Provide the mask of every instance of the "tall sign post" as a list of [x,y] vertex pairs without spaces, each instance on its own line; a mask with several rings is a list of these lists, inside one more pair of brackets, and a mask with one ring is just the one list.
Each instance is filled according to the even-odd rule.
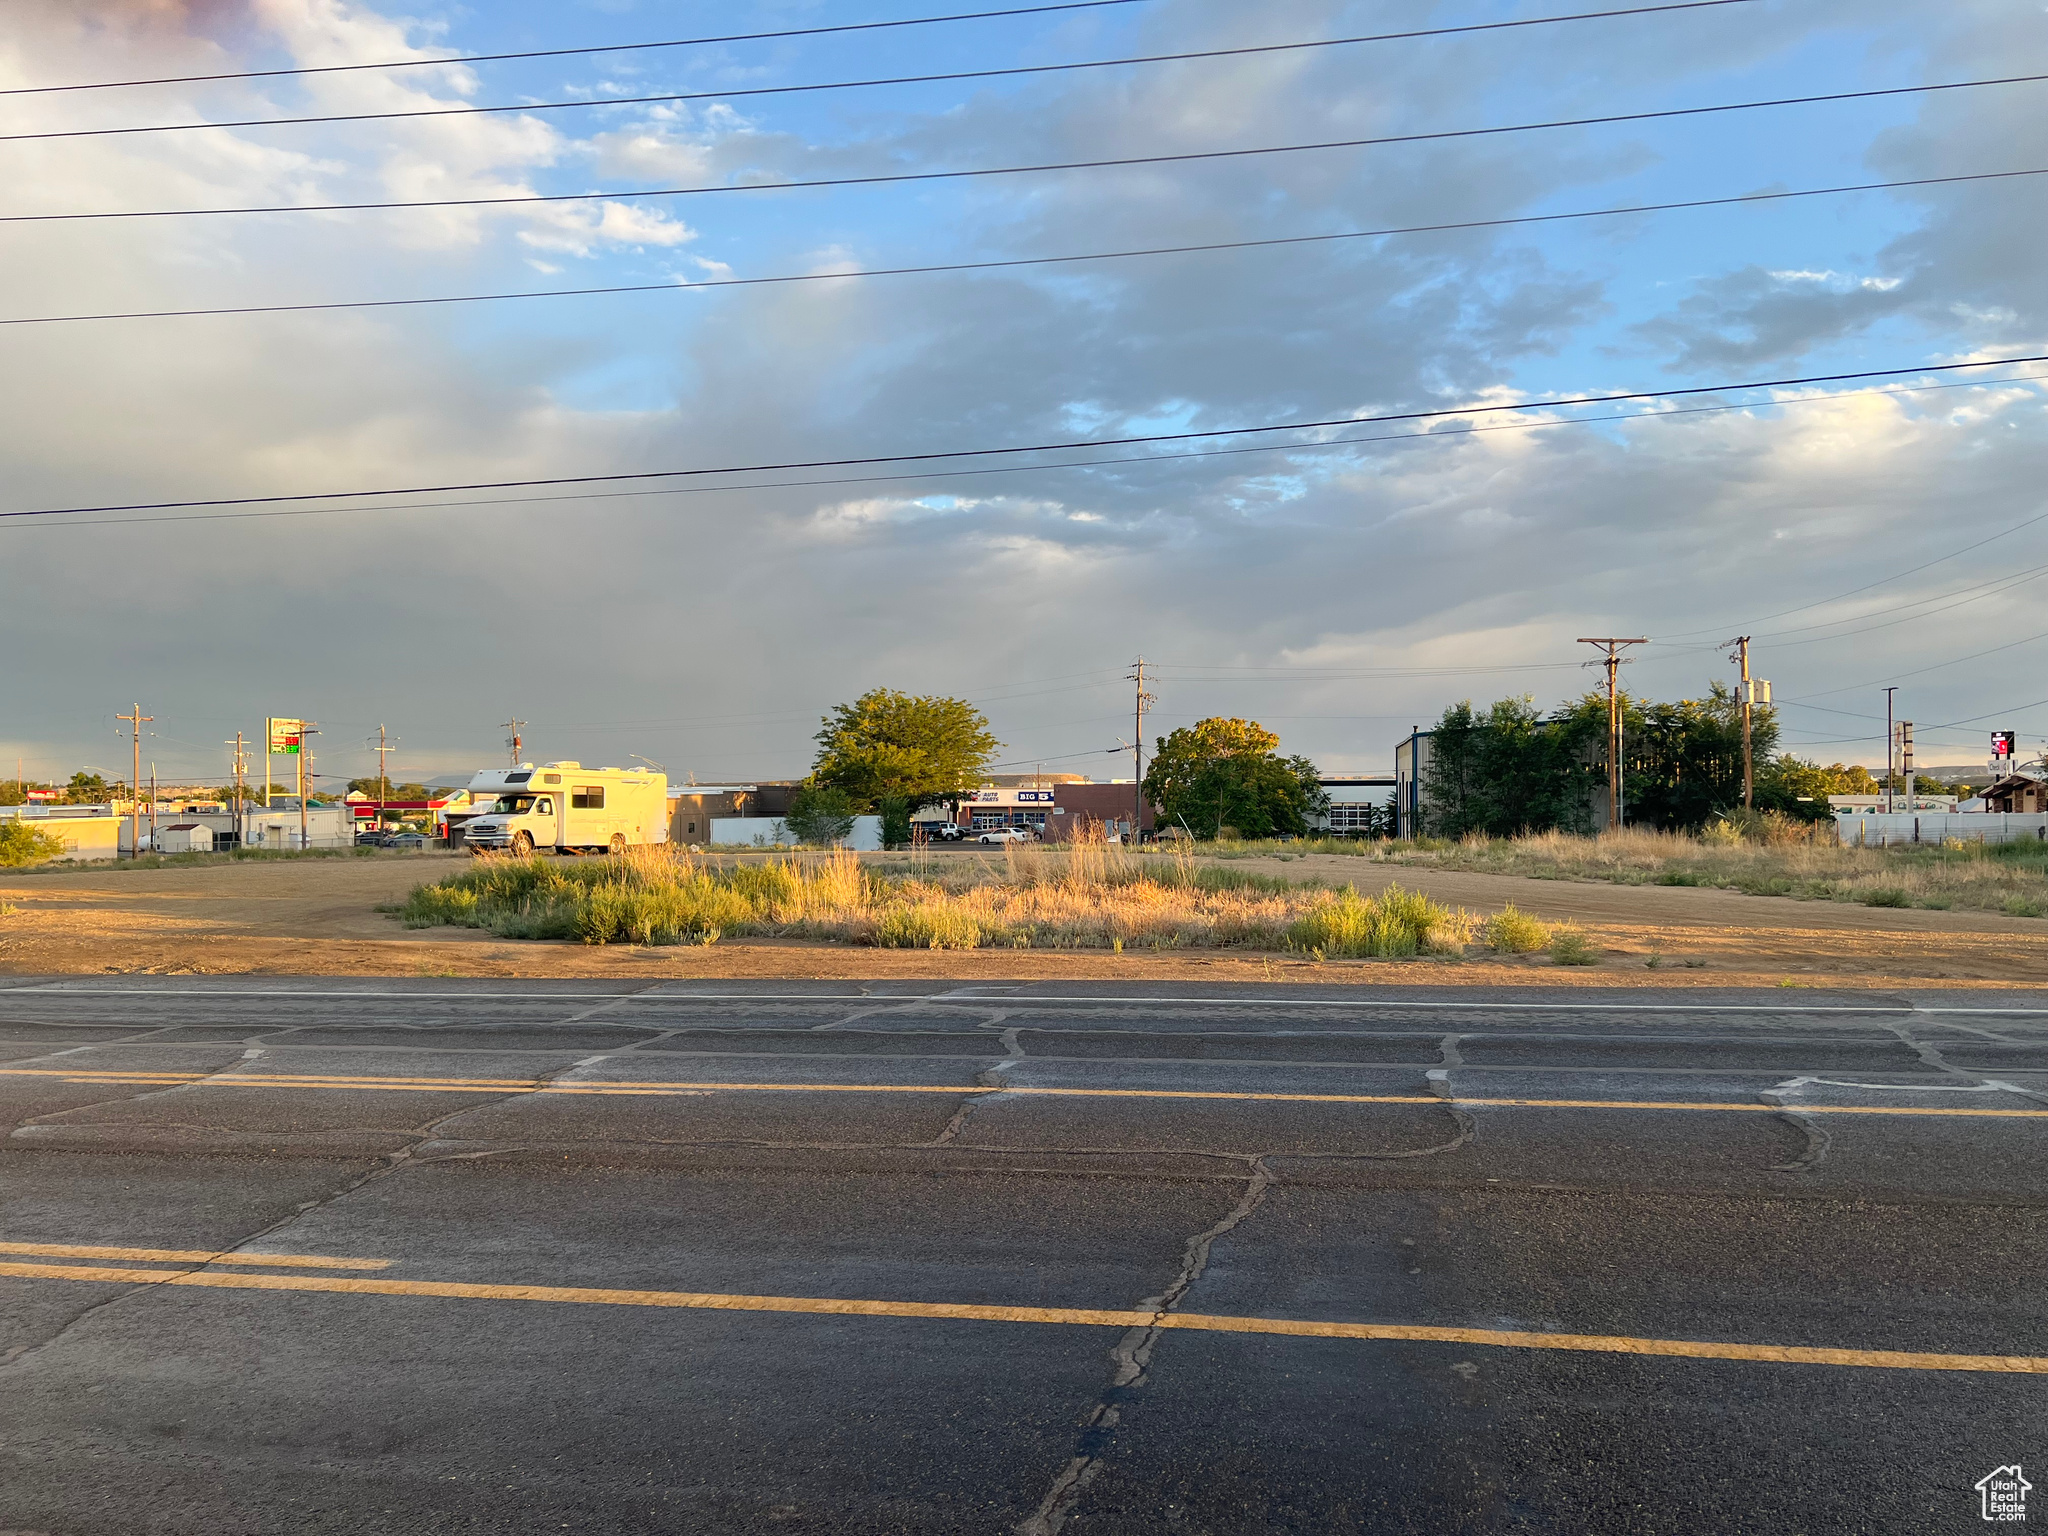
[[[264,804],[267,811],[273,791],[272,758],[278,755],[291,755],[302,766],[303,741],[305,722],[299,719],[267,717],[265,721],[265,789]],[[301,781],[301,808],[303,813],[303,785]]]

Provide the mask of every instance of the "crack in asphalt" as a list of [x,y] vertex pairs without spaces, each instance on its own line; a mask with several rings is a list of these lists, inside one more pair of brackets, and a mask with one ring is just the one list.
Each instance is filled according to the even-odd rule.
[[1434,1147],[1388,1152],[1291,1153],[1271,1151],[1240,1155],[1247,1166],[1245,1187],[1236,1204],[1214,1224],[1186,1241],[1179,1271],[1158,1295],[1141,1300],[1133,1310],[1151,1311],[1153,1320],[1128,1330],[1111,1351],[1112,1379],[1083,1419],[1074,1454],[1055,1477],[1033,1513],[1013,1528],[1017,1536],[1054,1536],[1075,1513],[1087,1489],[1106,1464],[1107,1451],[1127,1404],[1148,1381],[1152,1355],[1165,1331],[1161,1319],[1176,1310],[1207,1269],[1214,1244],[1249,1219],[1281,1181],[1268,1159],[1399,1159],[1439,1155],[1466,1144],[1476,1136],[1476,1120],[1451,1100],[1447,1070],[1429,1072],[1432,1087],[1460,1129],[1455,1137]]

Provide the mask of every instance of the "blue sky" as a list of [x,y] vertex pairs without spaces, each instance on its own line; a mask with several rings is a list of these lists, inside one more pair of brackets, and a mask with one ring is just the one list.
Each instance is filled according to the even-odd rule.
[[[2048,739],[2038,662],[2031,636],[2034,587],[1980,588],[2047,560],[2048,524],[1956,552],[2040,513],[2041,392],[2025,384],[1825,400],[1734,394],[1724,413],[1575,426],[1551,411],[1432,441],[1164,459],[1088,470],[942,474],[426,509],[427,496],[335,515],[11,527],[0,533],[0,644],[38,662],[0,689],[0,747],[45,776],[113,762],[112,714],[142,696],[166,772],[220,772],[219,738],[275,712],[322,719],[348,772],[380,719],[400,732],[413,770],[456,770],[498,755],[502,719],[527,718],[531,752],[613,762],[635,751],[704,780],[800,774],[821,711],[875,684],[983,700],[1012,760],[1113,775],[1132,655],[1163,662],[1155,730],[1218,712],[1257,715],[1330,769],[1383,769],[1396,736],[1458,699],[1577,692],[1582,634],[1652,634],[1630,681],[1655,697],[1692,696],[1729,671],[1711,642],[1752,629],[1796,748],[1827,760],[1876,757],[1889,676],[1930,760],[1976,762],[1993,724]],[[994,272],[414,309],[17,327],[0,448],[11,508],[847,457],[1724,383],[2044,352],[2043,187],[2028,179],[1512,228]],[[1031,78],[422,122],[340,124],[5,145],[14,212],[617,191],[603,204],[20,226],[0,228],[0,273],[13,315],[660,283],[1256,239],[2048,165],[2039,85],[1222,162],[903,185],[633,200],[631,190],[957,168],[1367,137],[2026,73],[2048,67],[2038,5],[1761,0],[1691,12]],[[1153,1],[1086,12],[712,47],[4,100],[0,132],[756,87],[1213,48],[1556,14],[1574,5]],[[31,0],[0,47],[0,85],[613,43],[921,14],[846,4],[390,6],[353,0],[142,0],[93,10]]]

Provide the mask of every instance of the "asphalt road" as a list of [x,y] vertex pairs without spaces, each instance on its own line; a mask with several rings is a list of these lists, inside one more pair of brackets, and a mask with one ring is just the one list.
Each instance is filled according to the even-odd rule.
[[0,1533],[848,1533],[1929,1532],[1982,1530],[1977,1479],[2016,1462],[2048,1488],[2048,994],[1883,994],[668,983],[629,992],[595,983],[121,978],[0,983]]

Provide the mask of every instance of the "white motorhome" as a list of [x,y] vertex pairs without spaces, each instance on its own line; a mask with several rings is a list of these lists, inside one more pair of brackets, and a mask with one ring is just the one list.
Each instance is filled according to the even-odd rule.
[[622,853],[630,846],[667,843],[669,835],[666,775],[662,773],[609,767],[588,769],[573,761],[480,771],[468,785],[473,803],[489,805],[485,813],[462,824],[463,843],[477,851]]

